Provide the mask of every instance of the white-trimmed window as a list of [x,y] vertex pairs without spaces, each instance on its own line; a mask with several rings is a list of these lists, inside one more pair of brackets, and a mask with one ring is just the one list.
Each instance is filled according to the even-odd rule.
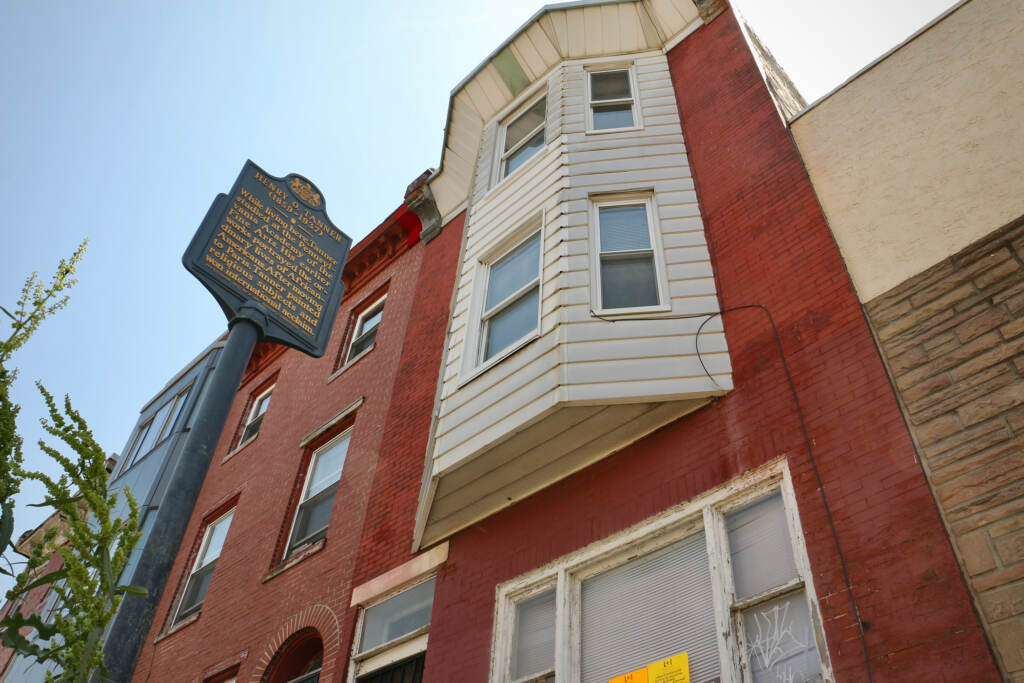
[[351,362],[373,348],[376,336],[382,317],[386,296],[383,296],[358,315],[346,358],[346,364]]
[[543,148],[545,144],[546,96],[527,104],[524,110],[509,119],[503,128],[500,162],[500,178],[505,178]]
[[290,555],[324,537],[329,524],[336,490],[346,458],[352,432],[351,428],[313,452],[307,471],[301,497],[295,515],[286,555]]
[[354,664],[350,680],[361,681],[419,680],[415,674],[422,674],[423,656],[426,649],[434,595],[435,577],[431,576],[426,580],[368,606],[361,612],[353,658]]
[[640,125],[635,99],[636,88],[631,67],[587,72],[588,112],[588,131],[594,131],[634,129]]
[[239,447],[243,446],[256,437],[259,431],[262,421],[267,410],[274,387],[272,386],[260,394],[254,399],[239,442]]
[[174,621],[176,623],[193,614],[199,610],[203,602],[218,559],[224,544],[233,516],[233,509],[206,526],[201,544],[180,601]]
[[595,245],[593,264],[596,296],[600,302],[598,308],[603,311],[631,310],[640,311],[661,309],[665,301],[664,263],[650,197],[617,196],[592,201],[592,235]]
[[744,681],[832,681],[826,653],[817,650],[824,638],[788,474],[774,464],[758,484],[736,495],[722,489],[549,565],[543,569],[499,586],[492,683],[564,681],[568,683],[647,680],[647,673],[669,659],[696,683],[719,680]]
[[481,264],[486,282],[480,319],[479,348],[478,362],[486,362],[535,333],[539,325],[542,234],[538,230],[488,264]]

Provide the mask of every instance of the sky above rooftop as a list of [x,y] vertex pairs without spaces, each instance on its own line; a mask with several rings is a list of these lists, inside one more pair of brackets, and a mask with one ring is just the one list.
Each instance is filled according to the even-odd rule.
[[[216,193],[227,191],[247,157],[274,174],[301,173],[320,186],[333,222],[358,241],[401,203],[405,187],[425,169],[439,165],[449,90],[540,7],[538,2],[447,3],[430,0],[367,3],[234,1],[156,3],[0,2],[0,131],[0,205],[5,208],[0,251],[0,306],[14,303],[26,275],[35,269],[45,276],[86,237],[91,241],[69,307],[49,321],[13,361],[22,370],[15,393],[30,466],[53,470],[34,445],[43,404],[31,383],[40,379],[55,395],[69,393],[107,452],[121,452],[142,407],[168,379],[226,329],[224,318],[211,296],[181,267],[180,256]],[[861,0],[734,0],[745,17],[811,103],[949,8],[953,0]],[[26,484],[16,516],[16,534],[41,522],[46,512],[23,504],[42,499],[40,488]]]

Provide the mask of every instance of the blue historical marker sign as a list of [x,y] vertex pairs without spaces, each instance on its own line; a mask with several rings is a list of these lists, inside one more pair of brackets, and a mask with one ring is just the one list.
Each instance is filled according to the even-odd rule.
[[230,320],[242,305],[256,306],[268,319],[263,334],[265,339],[289,345],[315,357],[323,356],[343,290],[341,275],[352,240],[333,225],[326,214],[323,196],[309,180],[295,173],[283,178],[273,177],[248,160],[229,194],[217,196],[183,257],[183,263],[215,297]]

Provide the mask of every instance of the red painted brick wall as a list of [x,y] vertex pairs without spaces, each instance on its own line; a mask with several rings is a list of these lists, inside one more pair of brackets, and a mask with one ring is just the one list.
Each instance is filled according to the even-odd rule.
[[[318,360],[290,350],[273,361],[239,391],[203,487],[133,680],[164,681],[197,680],[240,662],[239,680],[258,680],[278,645],[301,628],[313,625],[323,636],[325,651],[322,680],[340,680],[346,669],[356,611],[348,607],[355,569],[370,573],[409,560],[412,523],[462,230],[462,217],[451,222],[430,244],[416,244],[356,291],[346,292],[327,353]],[[352,437],[324,548],[268,580],[263,580],[280,561],[273,550],[292,524],[288,501],[304,460],[300,439],[362,396],[365,400],[356,415]],[[239,503],[198,619],[164,635],[173,601],[187,577],[190,551],[207,514],[237,494]],[[329,382],[351,311],[389,280],[388,297],[374,349]],[[242,422],[250,391],[276,373],[279,377],[257,438],[225,461],[235,426]]]
[[[764,304],[775,318],[802,406],[863,619],[870,623],[867,639],[875,681],[999,680],[861,309],[791,140],[775,111],[730,10],[690,36],[668,54],[689,153],[713,253],[722,306]],[[663,429],[612,456],[455,536],[437,584],[425,679],[431,683],[484,682],[488,674],[496,585],[693,497],[781,454],[789,459],[834,671],[840,681],[866,680],[865,667],[836,552],[768,320],[759,309],[725,314],[725,326],[734,372],[735,390],[713,405]]]

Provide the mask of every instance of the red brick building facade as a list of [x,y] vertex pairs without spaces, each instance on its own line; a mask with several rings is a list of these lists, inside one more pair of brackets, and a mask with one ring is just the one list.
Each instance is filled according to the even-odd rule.
[[[271,354],[242,381],[133,681],[287,681],[317,674],[324,681],[420,680],[434,682],[612,680],[687,651],[691,680],[983,681],[1000,679],[874,341],[793,142],[780,119],[731,11],[707,12],[663,52],[668,73],[685,152],[713,276],[713,296],[728,345],[729,386],[716,378],[697,410],[636,435],[627,446],[566,471],[423,543],[423,518],[428,532],[452,479],[424,477],[424,452],[441,461],[443,384],[460,324],[460,268],[467,264],[486,201],[440,209],[447,222],[427,243],[419,238],[420,220],[404,205],[353,250],[346,271],[347,287],[328,353],[317,360],[292,351]],[[701,633],[681,623],[677,642],[655,603],[647,613],[602,615],[599,594],[627,605],[675,600],[709,624]],[[328,460],[342,458],[326,531],[299,539],[303,516],[314,517],[319,473],[310,465]],[[596,92],[592,73],[631,73],[630,99],[638,101],[655,74],[616,56],[581,72]],[[199,609],[184,615],[181,604],[212,551],[212,531],[231,512]],[[459,380],[457,391],[468,391],[487,373],[544,342],[538,339]],[[537,15],[521,34],[559,34],[555,9]],[[588,199],[598,209],[611,197],[627,208],[641,204],[619,188]],[[781,517],[766,546],[761,535],[769,502]],[[744,593],[743,583],[774,572],[777,559],[781,579]],[[636,196],[658,196],[661,181],[637,180]],[[524,85],[499,130],[515,126],[517,101],[530,102]],[[509,43],[526,79],[535,71],[516,43]],[[688,248],[669,244],[673,215],[662,211],[666,250]],[[806,613],[800,627],[784,625],[786,611]],[[745,565],[760,551],[771,557],[769,568]],[[649,107],[642,113],[650,130],[663,114]],[[542,266],[542,282],[571,251]],[[498,183],[515,171],[496,160]],[[508,441],[540,424],[535,421],[505,435]],[[590,117],[607,107],[591,94]],[[547,89],[547,112],[563,105]],[[771,631],[758,619],[784,615]],[[419,598],[402,599],[418,587],[433,597]],[[378,613],[387,628],[372,639]],[[548,208],[543,221],[559,221],[559,211]],[[621,656],[612,650],[616,641],[631,644]],[[648,641],[669,641],[645,654]],[[674,320],[701,319],[699,309]],[[555,226],[543,235],[559,245]],[[505,160],[519,153],[506,143]]]

